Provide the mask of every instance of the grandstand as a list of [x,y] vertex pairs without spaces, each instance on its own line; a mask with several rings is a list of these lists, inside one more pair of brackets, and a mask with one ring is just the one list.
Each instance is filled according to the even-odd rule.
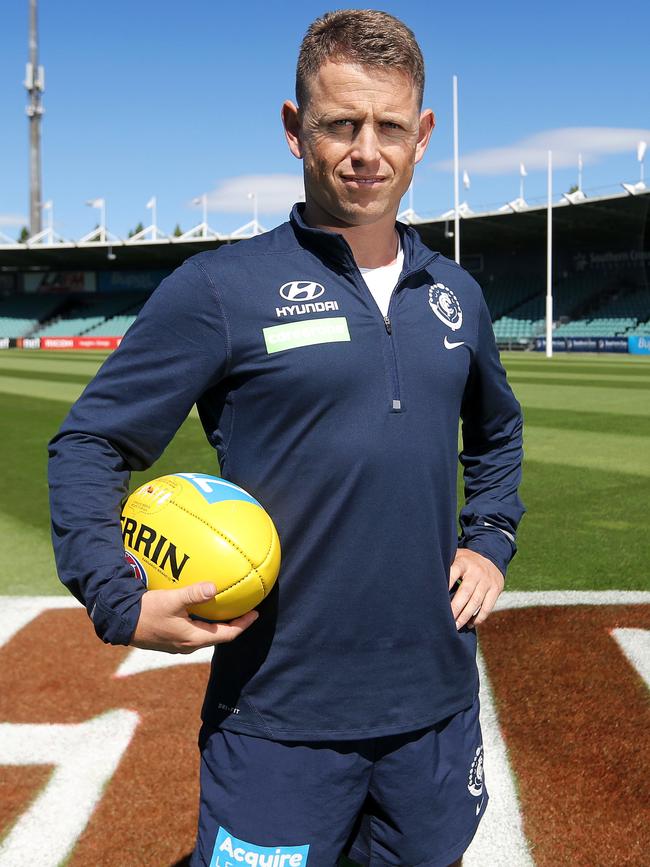
[[[119,337],[126,332],[146,298],[165,275],[191,255],[234,240],[195,237],[179,243],[104,244],[100,243],[54,244],[31,247],[16,244],[0,246],[0,338]],[[650,191],[636,195],[618,195],[586,200],[577,205],[556,203],[553,208],[554,258],[554,338],[617,338],[650,336]],[[461,262],[481,284],[492,317],[496,339],[502,348],[532,348],[545,331],[546,209],[540,206],[515,213],[495,212],[464,217],[461,223]],[[412,222],[428,246],[452,258],[453,240],[448,219]]]

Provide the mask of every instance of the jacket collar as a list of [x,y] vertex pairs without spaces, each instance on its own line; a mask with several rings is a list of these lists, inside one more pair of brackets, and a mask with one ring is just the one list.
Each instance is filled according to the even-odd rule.
[[[338,233],[311,227],[303,220],[304,203],[298,203],[293,206],[290,216],[290,223],[300,245],[312,251],[341,269],[346,270],[356,267],[351,249],[342,235]],[[395,225],[400,236],[404,255],[403,277],[427,268],[439,255],[424,245],[419,235],[413,228],[398,221]]]

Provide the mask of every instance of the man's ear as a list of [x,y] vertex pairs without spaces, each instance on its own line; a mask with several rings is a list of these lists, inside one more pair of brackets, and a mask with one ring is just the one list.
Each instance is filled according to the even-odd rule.
[[427,109],[420,114],[418,137],[416,146],[415,163],[419,162],[423,157],[429,142],[432,133],[435,126],[435,117],[431,109]]
[[296,158],[300,159],[303,157],[301,139],[301,130],[299,109],[290,99],[284,102],[281,111],[281,116],[286,138],[290,151]]

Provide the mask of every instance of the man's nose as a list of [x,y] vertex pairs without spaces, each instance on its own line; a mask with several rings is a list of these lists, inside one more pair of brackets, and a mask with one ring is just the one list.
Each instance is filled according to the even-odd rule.
[[353,146],[351,156],[352,159],[363,163],[371,163],[380,159],[379,148],[379,142],[376,130],[372,123],[364,123],[358,130],[353,141]]

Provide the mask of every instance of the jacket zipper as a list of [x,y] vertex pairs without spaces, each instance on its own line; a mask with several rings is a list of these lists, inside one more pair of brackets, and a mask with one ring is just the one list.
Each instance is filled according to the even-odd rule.
[[385,327],[390,344],[390,355],[391,361],[390,370],[392,389],[392,399],[391,412],[401,412],[402,408],[401,395],[399,381],[399,373],[396,350],[393,335],[393,327],[390,315],[392,302],[399,286],[399,281],[391,295],[387,315],[383,317]]
[[[403,412],[399,382],[399,370],[393,331],[393,323],[390,316],[393,301],[403,282],[416,271],[410,270],[401,275],[390,296],[388,311],[386,316],[383,315],[362,276],[358,268],[350,250],[349,255],[353,268],[353,273],[357,285],[370,295],[371,299],[383,321],[387,337],[390,342],[390,355],[389,370],[392,399],[390,411],[397,413]],[[428,261],[420,266],[417,270],[423,270]],[[436,258],[432,255],[431,259]]]

